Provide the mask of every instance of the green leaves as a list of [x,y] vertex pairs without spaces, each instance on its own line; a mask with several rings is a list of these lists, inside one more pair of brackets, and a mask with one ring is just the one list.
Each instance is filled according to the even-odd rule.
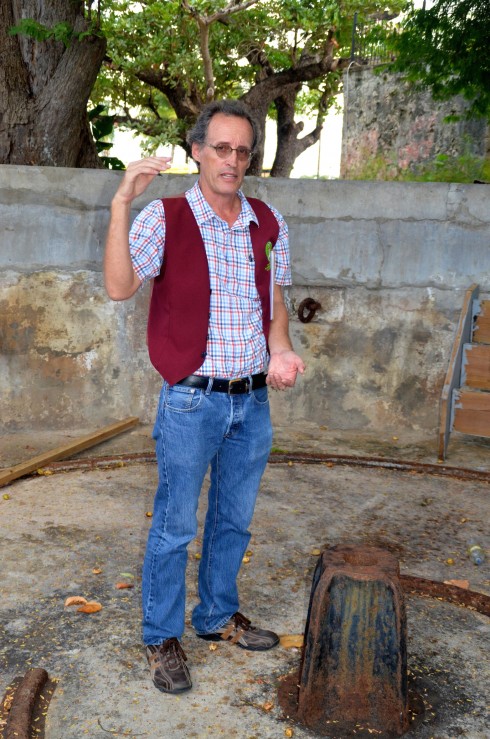
[[18,25],[10,28],[8,33],[11,35],[21,34],[30,37],[39,42],[43,42],[51,40],[60,41],[67,47],[70,43],[73,37],[73,28],[66,22],[61,22],[50,28],[30,18],[22,19]]
[[9,28],[9,35],[23,35],[29,37],[38,42],[45,42],[49,41],[62,42],[66,49],[74,39],[80,41],[99,32],[95,26],[89,26],[86,30],[76,34],[71,24],[65,21],[58,23],[51,27],[46,26],[31,18],[26,18],[21,20],[18,25]]
[[470,101],[468,116],[479,116],[490,117],[490,55],[488,51],[488,40],[490,36],[490,15],[487,2],[476,0],[437,0],[428,10],[411,10],[394,45],[396,57],[394,69],[403,72],[411,82],[430,88],[434,98],[444,100],[460,94]]
[[[102,8],[102,26],[108,41],[108,60],[96,84],[92,97],[94,103],[104,103],[117,113],[120,124],[151,137],[154,145],[165,136],[168,143],[182,143],[186,129],[195,119],[207,99],[208,88],[213,88],[215,98],[242,97],[267,77],[276,77],[323,58],[332,32],[339,46],[334,55],[348,57],[352,30],[352,19],[355,11],[385,10],[385,4],[378,0],[272,0],[260,0],[237,12],[225,12],[238,6],[226,0],[146,0],[137,4],[121,0],[106,0]],[[326,109],[324,89],[332,90],[332,98],[339,88],[339,72],[333,70],[305,83],[298,97],[297,112],[316,114],[319,108]],[[206,42],[207,56],[203,52],[203,23],[209,32]],[[389,8],[399,8],[406,0],[391,0]],[[284,92],[277,82],[277,97]],[[210,60],[205,72],[204,56]],[[169,117],[168,110],[176,111]]]
[[[113,136],[115,116],[107,114],[106,105],[100,104],[88,111],[88,117],[97,151],[99,155],[103,152],[108,151],[113,145],[112,141],[105,139]],[[110,169],[121,170],[125,169],[124,163],[116,157],[110,157],[106,155],[100,157],[105,167]]]

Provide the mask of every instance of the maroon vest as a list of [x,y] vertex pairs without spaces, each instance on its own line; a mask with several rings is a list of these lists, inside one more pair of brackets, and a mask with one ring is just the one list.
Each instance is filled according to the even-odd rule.
[[[163,199],[166,223],[165,250],[161,273],[154,279],[148,319],[148,347],[150,359],[153,365],[167,382],[172,385],[195,371],[202,365],[206,355],[210,302],[210,284],[208,262],[202,237],[197,223],[185,196]],[[250,230],[255,262],[255,279],[262,306],[263,331],[267,342],[270,323],[270,276],[266,246],[269,241],[275,246],[279,231],[277,220],[269,208],[261,201],[254,198],[247,198],[258,217],[260,225],[250,222]]]

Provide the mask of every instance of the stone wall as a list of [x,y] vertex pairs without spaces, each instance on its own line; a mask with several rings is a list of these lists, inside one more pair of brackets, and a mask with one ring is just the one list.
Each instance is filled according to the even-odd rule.
[[467,105],[463,99],[458,97],[443,103],[435,103],[428,91],[416,93],[401,78],[400,74],[377,73],[371,68],[360,68],[353,67],[344,73],[344,108],[341,177],[350,178],[362,176],[367,177],[368,170],[374,171],[382,166],[380,159],[385,163],[381,179],[395,175],[398,170],[414,169],[418,165],[433,164],[437,155],[441,154],[453,157],[469,154],[484,159],[487,152],[487,126],[485,120],[467,120],[463,118],[455,123],[444,123],[445,116],[464,113]]
[[[249,179],[245,183],[246,192],[274,204],[284,213],[290,228],[294,286],[287,293],[293,342],[308,364],[307,372],[290,394],[271,394],[275,424],[290,425],[300,421],[306,426],[374,433],[399,433],[401,429],[433,434],[437,426],[439,398],[464,292],[471,283],[480,283],[482,295],[490,294],[490,215],[486,186],[436,184]],[[93,428],[133,414],[149,424],[153,418],[161,380],[148,361],[146,349],[147,287],[132,299],[118,304],[109,300],[103,288],[102,259],[110,202],[122,173],[105,171],[0,166],[0,431]],[[133,214],[155,197],[181,192],[194,182],[194,177],[164,175],[135,203]],[[310,324],[300,323],[296,314],[299,303],[310,296],[323,306]]]

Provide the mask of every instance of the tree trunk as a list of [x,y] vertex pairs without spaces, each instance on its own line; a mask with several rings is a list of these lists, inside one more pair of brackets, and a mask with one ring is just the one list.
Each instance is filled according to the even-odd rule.
[[271,171],[271,177],[289,177],[297,156],[306,148],[298,137],[305,125],[301,122],[295,122],[295,104],[297,96],[301,89],[302,84],[296,84],[285,90],[274,102],[277,113],[277,141],[276,154]]
[[44,166],[91,167],[101,166],[90,130],[87,117],[87,103],[105,53],[106,39],[96,35],[89,35],[81,39],[73,38],[66,48],[63,43],[50,40],[41,42],[24,35],[9,36],[8,29],[24,18],[31,18],[50,28],[63,21],[69,23],[77,35],[90,28],[83,14],[83,2],[60,0],[2,0],[0,4],[0,57],[2,61],[0,72],[0,164],[24,164]]
[[[277,132],[278,138],[275,161],[270,175],[274,177],[289,177],[296,157],[319,140],[323,124],[325,110],[319,109],[316,127],[310,133],[299,139],[298,134],[303,130],[303,124],[294,122],[294,106],[296,98],[304,82],[321,77],[325,78],[330,71],[343,68],[348,60],[333,59],[329,52],[326,56],[318,60],[306,59],[298,66],[279,72],[274,72],[271,67],[264,63],[262,71],[258,76],[255,84],[241,98],[250,108],[254,114],[262,131],[262,143],[252,160],[248,175],[261,175],[264,152],[263,148],[266,119],[269,105],[274,104],[277,110],[278,118]],[[249,59],[250,63],[263,63],[252,53]]]
[[299,134],[303,131],[304,126],[303,122],[295,122],[295,105],[297,96],[301,89],[301,85],[297,84],[286,89],[274,102],[277,112],[277,141],[276,154],[271,173],[271,177],[289,177],[298,156],[311,146],[318,142],[322,132],[324,120],[327,111],[328,101],[335,93],[338,86],[325,91],[319,103],[316,126],[309,133],[299,138]]
[[[259,141],[251,161],[247,174],[254,176],[261,176],[264,156],[265,132],[268,109],[268,104],[260,104],[262,105],[249,106],[254,117],[258,125],[259,131]],[[248,101],[244,100],[245,104]]]

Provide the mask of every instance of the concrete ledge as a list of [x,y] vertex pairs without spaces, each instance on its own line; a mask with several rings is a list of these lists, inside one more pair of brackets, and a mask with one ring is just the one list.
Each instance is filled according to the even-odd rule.
[[[463,288],[475,280],[485,290],[490,290],[490,210],[488,206],[488,189],[480,185],[457,185],[441,183],[401,183],[341,181],[282,180],[247,178],[245,191],[275,205],[284,215],[290,227],[295,282],[305,284],[397,287],[402,286],[435,286],[445,289]],[[0,267],[25,271],[49,268],[100,270],[110,203],[122,174],[118,172],[2,165],[0,169],[0,238],[3,247],[0,251]],[[176,175],[159,177],[133,205],[133,216],[151,200],[184,191],[194,183],[196,177]]]

